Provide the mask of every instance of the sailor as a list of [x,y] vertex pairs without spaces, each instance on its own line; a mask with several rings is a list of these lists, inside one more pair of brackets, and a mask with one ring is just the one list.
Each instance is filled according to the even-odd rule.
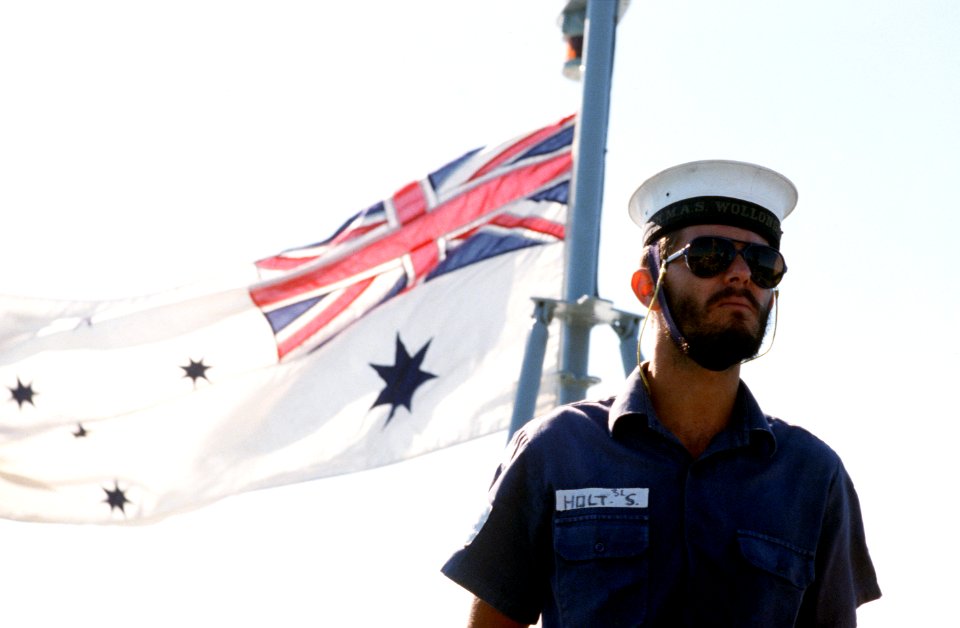
[[856,491],[837,453],[808,431],[763,413],[740,376],[741,364],[756,357],[773,322],[778,286],[788,267],[780,251],[781,225],[797,204],[797,190],[787,178],[769,169],[744,162],[713,160],[681,164],[644,181],[629,201],[629,215],[642,229],[643,258],[632,280],[633,293],[648,310],[649,332],[654,335],[652,354],[627,379],[620,394],[604,400],[575,402],[534,420],[516,432],[490,489],[490,508],[472,540],[446,562],[443,572],[475,595],[469,626],[608,626],[705,627],[856,626],[856,607],[881,595],[867,548]]

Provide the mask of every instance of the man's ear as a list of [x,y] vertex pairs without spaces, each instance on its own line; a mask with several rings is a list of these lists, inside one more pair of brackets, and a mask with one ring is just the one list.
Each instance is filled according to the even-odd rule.
[[631,282],[632,288],[639,301],[648,309],[656,309],[656,304],[651,305],[655,288],[655,283],[648,269],[644,268],[640,268],[633,274]]

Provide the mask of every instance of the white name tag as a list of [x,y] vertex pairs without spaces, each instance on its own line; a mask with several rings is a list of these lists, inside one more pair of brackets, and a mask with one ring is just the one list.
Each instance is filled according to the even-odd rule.
[[563,511],[590,508],[644,508],[648,507],[649,488],[581,488],[583,489],[556,490],[556,511]]

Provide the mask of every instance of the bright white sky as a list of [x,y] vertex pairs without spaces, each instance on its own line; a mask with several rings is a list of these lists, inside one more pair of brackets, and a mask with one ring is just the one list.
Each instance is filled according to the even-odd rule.
[[[190,0],[150,3],[92,1],[0,3],[0,293],[75,298],[131,297],[174,287],[328,235],[345,218],[467,150],[542,126],[578,109],[580,86],[561,76],[564,49],[556,21],[563,0],[276,2]],[[783,248],[791,268],[782,289],[780,325],[773,353],[746,368],[743,375],[767,412],[808,427],[840,452],[859,490],[884,599],[860,609],[862,627],[945,626],[955,614],[954,466],[958,414],[947,395],[958,374],[960,297],[950,257],[958,224],[955,191],[960,141],[960,5],[952,0],[892,1],[634,0],[618,29],[600,264],[600,295],[636,312],[627,284],[640,248],[624,207],[632,190],[651,173],[686,160],[721,157],[760,162],[788,174],[801,190],[797,212],[787,221]],[[80,625],[368,626],[413,621],[425,626],[458,626],[465,616],[467,597],[437,572],[477,517],[504,438],[499,435],[393,467],[234,497],[197,512],[145,527],[79,527],[1,522],[5,624],[23,626]],[[611,390],[619,385],[613,334],[599,330],[594,370]]]

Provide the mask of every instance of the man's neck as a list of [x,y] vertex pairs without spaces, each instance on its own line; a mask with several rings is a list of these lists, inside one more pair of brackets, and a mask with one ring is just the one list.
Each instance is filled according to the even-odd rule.
[[705,451],[711,440],[729,424],[738,391],[740,367],[735,365],[724,371],[718,372],[703,368],[681,353],[674,345],[661,342],[657,344],[652,359],[646,366],[645,376],[654,408],[661,423],[675,435],[695,459]]

